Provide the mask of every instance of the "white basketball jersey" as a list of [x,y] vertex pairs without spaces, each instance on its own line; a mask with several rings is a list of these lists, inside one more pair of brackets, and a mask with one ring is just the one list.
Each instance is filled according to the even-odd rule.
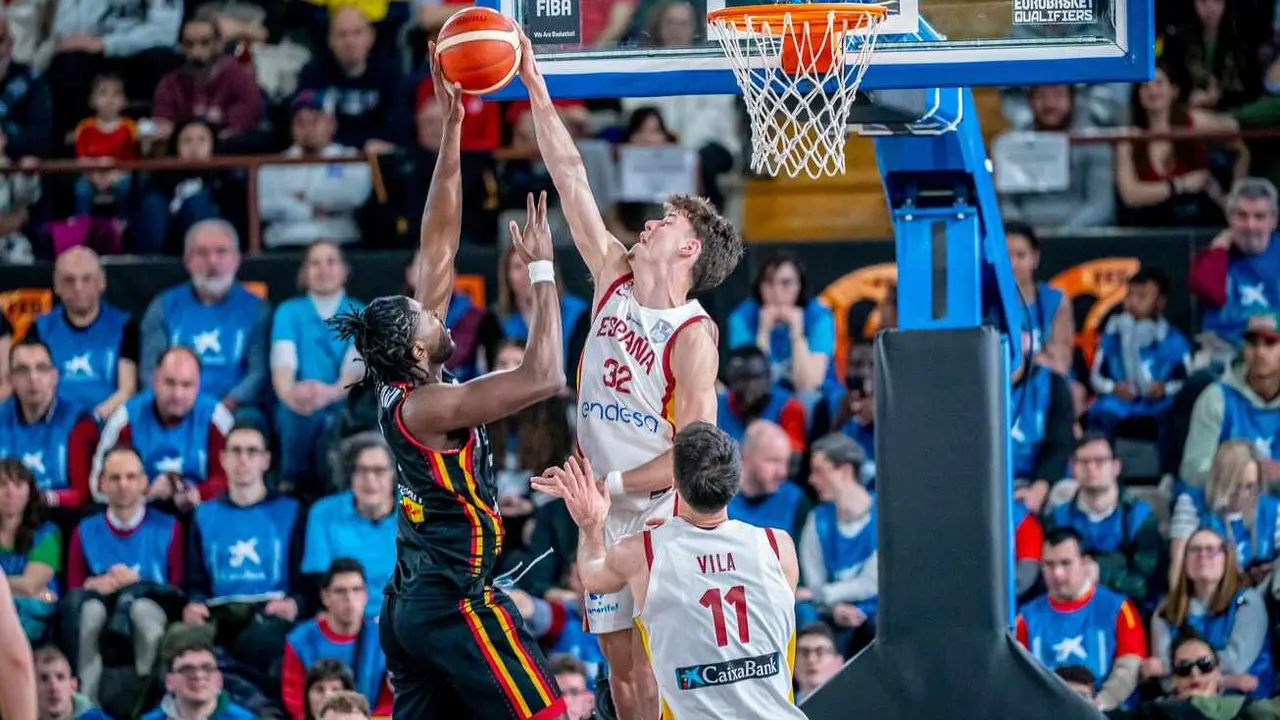
[[[669,366],[676,336],[686,328],[709,316],[697,300],[672,309],[651,309],[640,306],[631,296],[632,277],[627,274],[614,283],[598,303],[579,364],[576,431],[580,453],[592,463],[594,473],[601,478],[610,471],[629,471],[670,450],[674,436],[674,380]],[[640,513],[652,503],[649,494],[614,499],[615,509]]]
[[645,533],[646,553],[649,558],[650,579],[638,623],[659,688],[663,718],[681,720],[735,718],[781,720],[806,717],[794,704],[792,685],[795,638],[794,593],[785,576],[770,531],[730,519],[713,529],[703,529],[678,518]]

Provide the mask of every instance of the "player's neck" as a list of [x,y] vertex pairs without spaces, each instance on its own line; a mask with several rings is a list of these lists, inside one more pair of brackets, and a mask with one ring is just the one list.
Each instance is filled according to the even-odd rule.
[[711,513],[701,513],[693,510],[686,504],[682,503],[679,511],[677,515],[686,522],[697,527],[705,529],[712,529],[722,524],[728,520],[727,508],[723,508],[717,512]]
[[631,295],[642,307],[653,309],[668,309],[678,307],[686,303],[690,290],[690,283],[686,273],[681,269],[669,266],[657,267],[647,265],[633,266],[633,283]]

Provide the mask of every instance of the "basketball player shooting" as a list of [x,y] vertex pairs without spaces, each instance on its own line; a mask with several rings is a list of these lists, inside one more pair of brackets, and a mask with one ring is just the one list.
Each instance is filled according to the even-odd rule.
[[799,567],[792,538],[784,531],[754,527],[728,518],[726,506],[739,487],[741,468],[735,442],[713,425],[695,421],[675,436],[673,454],[675,489],[679,499],[676,517],[660,526],[623,538],[606,551],[605,537],[611,499],[592,474],[590,462],[570,459],[563,468],[547,471],[548,482],[556,487],[581,531],[576,565],[584,586],[591,592],[617,592],[629,587],[637,613],[637,628],[657,679],[662,718],[765,718],[772,720],[806,717],[793,703],[792,682],[795,625],[794,606]]
[[544,193],[536,204],[530,195],[524,230],[511,223],[512,245],[528,265],[535,301],[525,358],[519,367],[459,384],[443,369],[455,349],[444,323],[455,280],[454,262],[460,239],[460,134],[463,112],[459,90],[445,82],[433,62],[434,97],[445,106],[445,128],[427,201],[421,236],[421,269],[415,299],[401,296],[376,298],[364,311],[342,314],[333,323],[342,337],[352,338],[366,368],[364,382],[373,384],[380,399],[380,427],[395,460],[400,506],[397,537],[397,564],[381,611],[380,638],[394,690],[394,717],[416,720],[471,718],[564,719],[565,702],[551,678],[546,661],[508,594],[493,587],[493,571],[504,542],[486,425],[558,393],[565,386],[560,314]]
[[[649,518],[669,517],[673,510],[671,445],[676,432],[694,421],[716,422],[715,384],[718,371],[717,328],[702,306],[688,295],[718,286],[735,268],[743,252],[736,230],[706,199],[687,196],[671,196],[662,218],[648,221],[631,252],[606,229],[591,191],[580,154],[553,105],[527,36],[522,35],[521,77],[528,91],[540,154],[559,194],[562,208],[576,246],[591,273],[596,288],[592,324],[579,365],[577,434],[579,450],[604,476],[613,502],[605,533],[609,544],[642,529]],[[608,683],[620,720],[650,720],[657,712],[656,686],[634,631],[631,594],[622,592],[588,596],[585,605],[589,629],[597,635],[611,671]],[[554,494],[554,489],[535,477],[533,488]]]

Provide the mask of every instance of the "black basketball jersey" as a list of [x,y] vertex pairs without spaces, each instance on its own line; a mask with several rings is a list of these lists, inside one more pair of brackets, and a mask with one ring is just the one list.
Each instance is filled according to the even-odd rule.
[[[387,591],[406,596],[459,598],[479,591],[489,583],[503,544],[502,522],[497,509],[497,492],[488,435],[484,426],[458,432],[456,440],[459,446],[453,450],[434,450],[423,445],[410,434],[400,415],[403,402],[414,389],[410,384],[396,384],[379,387],[380,425],[395,462],[399,505],[396,570]],[[447,373],[444,382],[456,382]]]

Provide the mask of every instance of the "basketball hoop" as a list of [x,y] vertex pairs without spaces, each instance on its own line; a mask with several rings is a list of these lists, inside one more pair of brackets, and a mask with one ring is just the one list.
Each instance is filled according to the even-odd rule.
[[842,174],[845,169],[844,148],[850,111],[873,53],[881,25],[888,15],[885,6],[870,4],[817,3],[779,4],[727,7],[707,14],[733,70],[747,106],[752,128],[752,170],[774,176],[784,171],[793,178],[805,174],[812,178]]

